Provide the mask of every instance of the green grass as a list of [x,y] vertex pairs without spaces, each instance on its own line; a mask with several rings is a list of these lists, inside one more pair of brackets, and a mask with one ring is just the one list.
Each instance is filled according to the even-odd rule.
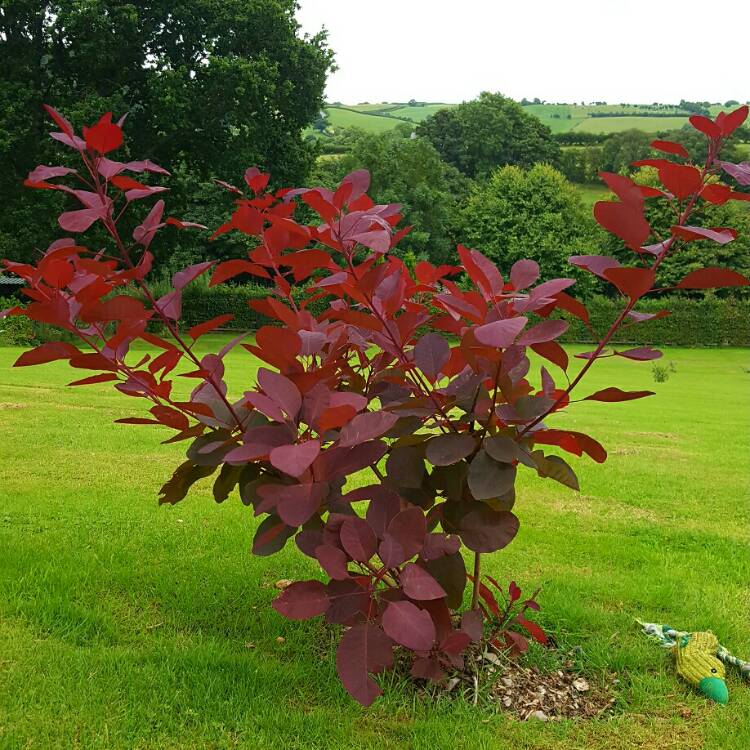
[[631,129],[638,129],[648,133],[653,133],[680,128],[688,122],[687,116],[662,117],[628,116],[626,117],[602,117],[581,119],[573,128],[576,132],[583,132],[609,134]]
[[394,116],[401,117],[417,122],[421,122],[439,111],[445,109],[455,106],[450,104],[427,104],[419,106],[401,106],[388,111]]
[[[365,711],[349,700],[335,677],[331,636],[319,624],[286,622],[270,608],[274,580],[317,574],[314,565],[290,548],[271,558],[251,557],[249,550],[256,519],[235,497],[216,507],[204,483],[177,507],[157,507],[155,493],[181,457],[183,447],[158,445],[167,432],[157,428],[112,425],[112,419],[139,413],[142,405],[103,386],[67,390],[64,384],[81,375],[58,363],[24,369],[8,369],[21,350],[3,348],[0,357],[0,748],[124,748],[430,748],[498,748],[727,750],[750,747],[750,689],[731,674],[729,707],[711,706],[676,678],[668,656],[638,633],[634,616],[688,629],[712,628],[731,651],[748,656],[748,503],[750,391],[747,350],[669,350],[664,358],[678,369],[666,383],[653,383],[649,365],[607,360],[596,366],[585,392],[610,385],[658,392],[652,399],[609,406],[586,401],[555,424],[588,430],[611,450],[605,466],[573,459],[583,489],[580,494],[522,473],[517,510],[523,525],[515,543],[487,559],[487,571],[530,589],[541,585],[542,621],[566,649],[579,646],[578,664],[594,678],[610,670],[619,676],[615,715],[592,722],[520,723],[455,700],[424,698],[405,685],[386,678],[384,698]],[[258,365],[244,352],[229,356],[227,371],[231,390],[238,395]]]
[[344,108],[334,107],[328,107],[327,109],[330,126],[335,129],[342,128],[359,128],[368,132],[377,133],[385,132],[391,130],[403,122],[395,118],[390,118]]
[[573,183],[574,188],[579,194],[585,205],[592,207],[598,201],[603,200],[611,193],[605,184],[599,183],[585,184]]

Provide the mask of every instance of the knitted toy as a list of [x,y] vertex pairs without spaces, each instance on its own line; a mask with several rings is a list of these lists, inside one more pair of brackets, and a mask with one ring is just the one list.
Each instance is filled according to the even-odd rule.
[[675,630],[666,625],[638,622],[642,627],[644,633],[654,638],[665,648],[669,648],[675,656],[677,673],[711,700],[723,704],[728,703],[728,692],[725,680],[725,663],[738,667],[745,678],[750,680],[750,663],[733,656],[719,642],[715,635],[710,631],[689,633]]

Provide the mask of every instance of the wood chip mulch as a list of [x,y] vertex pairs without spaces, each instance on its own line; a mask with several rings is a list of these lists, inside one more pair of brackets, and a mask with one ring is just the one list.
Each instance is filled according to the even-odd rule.
[[486,652],[478,658],[489,665],[484,669],[493,670],[496,675],[489,693],[489,700],[497,702],[499,710],[507,712],[521,720],[538,720],[543,722],[566,718],[590,719],[601,715],[610,709],[616,701],[611,689],[617,682],[613,674],[602,684],[593,685],[584,677],[572,670],[572,662],[567,662],[561,669],[543,672],[531,666],[527,667],[512,659],[501,659],[494,654]]

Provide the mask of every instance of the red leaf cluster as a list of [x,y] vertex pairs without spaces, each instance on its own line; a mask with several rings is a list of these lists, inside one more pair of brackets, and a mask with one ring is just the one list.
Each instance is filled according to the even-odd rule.
[[[161,489],[161,503],[181,502],[195,482],[212,474],[214,498],[221,503],[235,490],[260,520],[252,545],[256,555],[273,555],[292,539],[301,552],[317,561],[326,579],[293,583],[273,603],[278,612],[294,620],[318,616],[346,627],[336,662],[344,686],[360,703],[369,704],[381,692],[372,677],[392,665],[395,646],[411,651],[413,676],[437,681],[460,664],[468,644],[483,637],[482,609],[498,647],[524,651],[525,638],[510,623],[544,644],[545,634],[524,613],[538,607],[533,597],[520,603],[520,589],[511,583],[503,608],[484,582],[473,582],[483,604],[458,621],[452,612],[461,606],[468,579],[461,545],[479,555],[501,549],[516,537],[515,479],[521,465],[576,491],[576,474],[557,451],[604,462],[606,449],[586,433],[551,428],[547,421],[573,404],[572,392],[597,360],[612,355],[643,361],[660,355],[651,348],[611,351],[607,346],[619,327],[667,315],[637,312],[637,301],[652,293],[657,266],[683,243],[696,240],[731,241],[732,229],[695,227],[688,222],[696,201],[722,202],[743,195],[716,181],[719,167],[739,180],[745,167],[717,161],[720,145],[748,114],[740,111],[693,124],[709,138],[709,159],[704,167],[652,159],[665,189],[646,193],[626,176],[602,175],[618,199],[595,206],[596,220],[636,252],[629,266],[605,256],[574,256],[571,262],[613,285],[623,297],[623,311],[574,373],[560,341],[571,315],[590,325],[585,306],[568,293],[573,279],[545,279],[536,262],[521,259],[506,276],[478,250],[458,246],[456,265],[417,264],[413,274],[392,251],[401,238],[399,206],[375,204],[368,196],[369,175],[361,170],[348,175],[334,192],[325,188],[269,190],[269,175],[250,167],[243,176],[247,191],[220,181],[234,202],[230,218],[213,233],[238,232],[250,241],[246,255],[219,263],[201,262],[173,275],[171,291],[156,299],[146,281],[154,260],[149,248],[163,228],[203,228],[165,214],[161,198],[145,211],[137,207],[166,189],[149,181],[168,172],[149,160],[118,162],[106,157],[122,143],[122,126],[107,114],[79,137],[65,118],[48,108],[59,129],[51,137],[79,153],[80,169],[41,165],[29,174],[29,186],[64,191],[77,206],[59,216],[64,231],[81,234],[97,223],[110,236],[110,249],[92,250],[68,237],[55,241],[36,265],[5,262],[6,270],[24,279],[28,304],[4,312],[64,328],[79,344],[47,343],[20,356],[17,367],[63,359],[93,374],[70,385],[110,382],[124,395],[148,401],[148,416],[125,417],[118,422],[166,427],[172,433],[166,442],[187,441],[187,457]],[[193,342],[232,320],[224,314],[180,331],[183,288],[210,270],[212,286],[247,273],[268,286],[268,298],[251,303],[269,322],[253,333],[241,333],[216,353],[198,356]],[[256,380],[231,393],[224,379],[224,358],[238,345],[262,361]],[[643,213],[646,198],[674,202],[677,219],[670,237],[655,246],[644,246],[652,232]],[[691,272],[678,286],[687,290],[749,283],[730,269],[708,268]],[[612,404],[652,395],[607,387],[582,399]],[[173,377],[190,378],[195,387],[187,398],[175,396]],[[688,154],[680,144],[658,141],[653,147],[684,160]],[[350,476],[369,471],[374,483],[347,490]],[[131,241],[119,229],[124,214],[137,214]],[[310,224],[300,221],[299,202],[317,216]],[[315,316],[310,303],[325,297],[327,310]],[[532,367],[532,353],[546,365]]]

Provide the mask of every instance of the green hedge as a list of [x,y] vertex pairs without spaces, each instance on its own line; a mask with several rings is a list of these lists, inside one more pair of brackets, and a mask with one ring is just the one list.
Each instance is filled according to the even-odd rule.
[[[183,318],[181,326],[186,328],[224,314],[232,313],[235,319],[227,325],[228,328],[240,330],[256,329],[263,325],[275,323],[249,307],[248,302],[254,299],[264,299],[269,296],[270,288],[257,284],[249,284],[238,286],[221,285],[216,287],[209,288],[204,285],[196,284],[184,288],[183,296]],[[318,315],[327,309],[327,303],[322,299],[312,304],[309,308],[312,313]],[[292,295],[298,299],[304,295],[304,291],[295,289]]]
[[[750,346],[750,301],[717,298],[693,299],[680,297],[640,302],[637,309],[643,312],[656,312],[666,308],[672,313],[669,317],[637,324],[620,331],[613,341],[643,345],[717,346]],[[239,330],[251,330],[274,322],[248,307],[248,300],[267,298],[269,289],[259,284],[237,286],[221,285],[212,289],[203,284],[193,284],[185,289],[183,296],[183,320],[180,327],[186,328],[226,313],[232,313],[236,318],[227,326]],[[31,344],[59,336],[23,318],[0,321],[0,344]],[[621,310],[618,300],[602,297],[596,297],[587,303],[594,329],[600,333],[605,331]],[[577,319],[571,319],[570,328],[562,340],[569,343],[586,343],[595,341],[589,331]],[[317,315],[326,309],[327,301],[323,299],[312,304],[310,311]],[[9,298],[0,309],[13,303]]]
[[[620,330],[614,338],[614,342],[644,345],[713,346],[750,346],[750,301],[714,298],[694,299],[682,297],[673,297],[641,301],[637,306],[639,312],[656,312],[666,309],[672,313],[668,317],[636,324]],[[622,309],[618,300],[602,297],[595,297],[587,303],[592,325],[597,334],[606,331]],[[580,321],[572,318],[570,327],[561,341],[586,343],[595,341],[591,334]]]
[[[634,325],[620,331],[615,338],[616,342],[649,345],[712,346],[750,346],[750,301],[714,298],[692,299],[681,296],[640,302],[637,309],[643,312],[656,312],[663,309],[672,311],[669,317]],[[225,313],[232,313],[236,316],[230,327],[240,329],[254,329],[271,321],[248,307],[248,300],[266,298],[269,289],[260,285],[222,286],[209,289],[198,285],[185,289],[183,300],[184,326],[190,326]],[[606,331],[622,308],[618,300],[602,297],[596,297],[587,303],[594,329],[598,332]],[[580,321],[571,318],[571,327],[563,338],[565,342],[589,343],[595,339]],[[326,309],[326,302],[322,300],[313,304],[311,311],[317,314]]]

